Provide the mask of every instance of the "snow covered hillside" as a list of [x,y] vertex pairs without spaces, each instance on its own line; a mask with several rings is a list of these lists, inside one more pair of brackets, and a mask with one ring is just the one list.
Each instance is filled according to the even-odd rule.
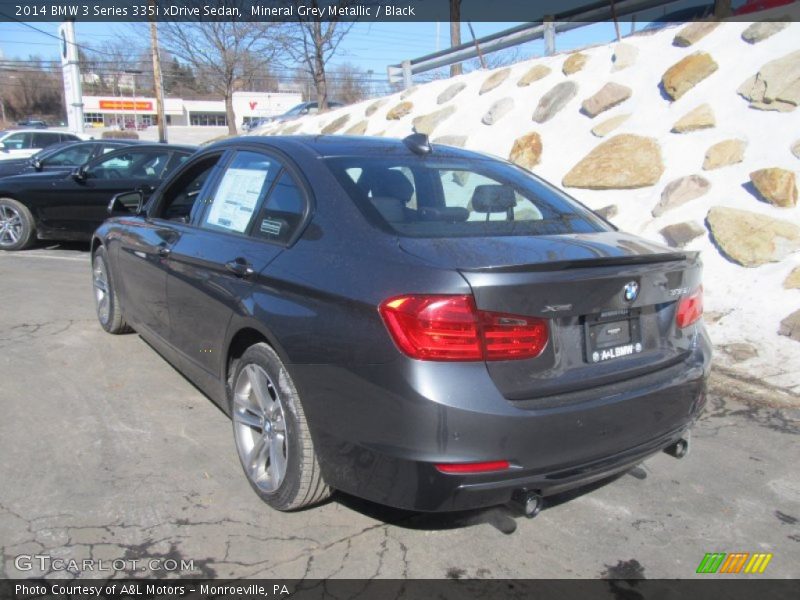
[[267,126],[259,133],[327,133],[405,137],[416,127],[436,140],[512,159],[560,186],[593,209],[602,209],[620,229],[702,253],[705,266],[705,317],[717,349],[716,362],[800,394],[800,219],[796,178],[800,165],[800,23],[725,23],[688,25],[630,37],[622,42],[520,63],[490,72],[480,71],[415,87],[411,90],[290,123]]

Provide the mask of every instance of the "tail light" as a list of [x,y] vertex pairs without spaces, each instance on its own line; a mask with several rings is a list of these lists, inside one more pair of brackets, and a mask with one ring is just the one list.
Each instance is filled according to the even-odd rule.
[[684,297],[679,301],[676,313],[676,323],[679,328],[684,328],[696,322],[702,317],[703,311],[703,290],[701,286],[689,295]]
[[477,310],[471,295],[414,295],[391,298],[380,305],[379,311],[393,339],[401,351],[415,359],[443,361],[467,361],[524,359],[539,356],[547,344],[548,336],[547,321],[543,319]]

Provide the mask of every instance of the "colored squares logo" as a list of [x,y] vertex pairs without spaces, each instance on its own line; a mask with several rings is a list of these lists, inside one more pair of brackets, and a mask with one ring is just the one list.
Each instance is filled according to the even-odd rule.
[[703,574],[759,574],[763,573],[774,555],[770,553],[751,553],[706,553],[704,557],[697,568],[696,572]]

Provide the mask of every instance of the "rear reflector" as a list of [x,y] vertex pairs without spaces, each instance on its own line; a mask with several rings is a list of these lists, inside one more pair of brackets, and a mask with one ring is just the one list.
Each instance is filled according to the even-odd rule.
[[437,464],[435,466],[438,471],[448,474],[459,474],[482,473],[506,470],[510,468],[510,461],[500,460],[502,461],[493,461],[469,463]]
[[441,361],[467,361],[524,359],[539,356],[547,344],[548,336],[547,320],[537,318],[477,310],[471,295],[415,295],[392,298],[380,304],[379,311],[393,339],[401,351],[414,359]]
[[683,297],[679,302],[676,313],[676,323],[679,328],[684,328],[696,322],[702,317],[703,311],[703,290],[701,286],[688,296]]

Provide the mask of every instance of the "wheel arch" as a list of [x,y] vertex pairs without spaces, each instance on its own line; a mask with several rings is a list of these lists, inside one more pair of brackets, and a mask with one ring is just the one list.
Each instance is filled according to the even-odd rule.
[[248,348],[259,343],[266,343],[276,352],[288,370],[289,366],[286,353],[269,330],[260,323],[248,321],[242,323],[232,324],[229,330],[225,347],[225,358],[221,366],[221,379],[228,391],[232,383],[231,378],[236,368],[236,363]]

